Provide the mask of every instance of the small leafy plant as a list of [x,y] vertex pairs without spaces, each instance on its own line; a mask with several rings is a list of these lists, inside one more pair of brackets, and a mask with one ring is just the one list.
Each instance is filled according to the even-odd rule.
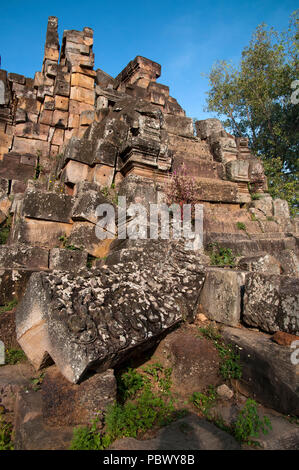
[[215,390],[213,386],[210,386],[207,394],[204,394],[200,392],[194,392],[191,397],[190,400],[204,415],[207,415],[211,406],[215,403],[216,399],[216,394]]
[[256,402],[252,399],[247,399],[243,409],[239,413],[237,420],[234,425],[234,434],[237,440],[241,442],[244,442],[250,445],[254,444],[253,438],[258,438],[260,432],[267,434],[272,427],[271,423],[268,417],[264,416],[261,420],[258,414]]
[[6,422],[4,418],[3,414],[0,410],[0,450],[13,450],[14,446],[13,445],[12,438],[13,432],[13,428],[12,424]]
[[163,189],[166,197],[166,201],[169,206],[173,204],[179,204],[181,207],[181,218],[183,218],[183,204],[191,204],[191,217],[193,221],[195,214],[195,205],[199,199],[199,189],[198,185],[193,177],[188,174],[184,163],[180,168],[169,175],[164,185]]
[[31,381],[33,391],[39,391],[43,382],[45,375],[44,373],[40,373],[38,377],[34,377],[30,379],[30,383]]
[[61,241],[63,245],[64,248],[69,250],[76,251],[81,251],[81,248],[77,247],[72,244],[69,244],[68,237],[65,235],[59,237],[59,241]]
[[213,342],[218,351],[219,355],[221,359],[220,369],[219,369],[222,376],[225,380],[232,379],[240,379],[242,376],[242,367],[240,361],[240,355],[234,351],[233,346],[225,344],[220,334],[210,325],[206,327],[199,328],[200,333],[205,337]]
[[246,225],[242,222],[237,222],[237,223],[236,225],[239,230],[247,231],[246,230]]
[[0,308],[0,313],[8,312],[12,310],[17,305],[18,301],[17,299],[12,299],[12,300],[8,302],[4,305],[1,305]]
[[81,427],[74,430],[74,434],[71,446],[71,450],[94,449],[98,450],[107,448],[115,439],[123,437],[137,437],[143,434],[154,426],[162,426],[168,424],[178,416],[174,406],[174,399],[170,393],[171,381],[171,369],[164,369],[161,364],[155,363],[145,367],[139,371],[129,368],[118,377],[118,393],[120,401],[113,404],[108,407],[104,420],[104,430],[100,431],[97,428],[97,420],[93,421],[89,426]]
[[3,222],[0,228],[0,245],[6,244],[9,237],[12,223],[12,218],[10,214],[6,219],[5,222]]
[[235,257],[233,254],[231,249],[220,246],[218,243],[213,243],[209,245],[209,253],[211,265],[222,266],[229,266],[234,267],[235,265]]
[[258,193],[252,193],[251,195],[251,199],[254,200],[259,200],[261,197],[262,196]]
[[5,363],[10,365],[14,365],[19,363],[27,359],[26,355],[25,354],[22,350],[12,348],[10,349],[6,349],[5,354]]

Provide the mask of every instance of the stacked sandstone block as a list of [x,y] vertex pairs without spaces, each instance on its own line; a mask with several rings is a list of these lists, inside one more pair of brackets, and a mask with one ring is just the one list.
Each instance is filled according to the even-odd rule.
[[61,153],[63,145],[73,135],[81,137],[93,118],[95,97],[94,84],[96,73],[93,69],[94,57],[92,50],[93,40],[93,33],[90,28],[86,28],[82,31],[65,31],[60,58],[59,54],[60,48],[57,31],[57,17],[49,17],[42,70],[36,73],[33,80],[17,74],[8,73],[4,70],[0,70],[0,160],[0,175],[23,183],[18,185],[18,190],[24,191],[27,179],[36,176],[36,171],[48,174],[55,168],[57,156]]

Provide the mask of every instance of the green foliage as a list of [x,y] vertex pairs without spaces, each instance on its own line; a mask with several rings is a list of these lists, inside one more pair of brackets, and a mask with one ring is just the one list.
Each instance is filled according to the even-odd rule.
[[101,191],[104,197],[108,198],[109,194],[109,188],[106,186],[102,188]]
[[126,399],[135,397],[137,392],[144,386],[145,380],[144,376],[137,372],[135,369],[129,368],[127,372],[123,373],[119,379],[118,384],[118,390],[124,402]]
[[255,213],[251,213],[251,220],[254,221],[258,221],[258,220]]
[[71,443],[70,450],[102,450],[105,448],[103,444],[103,440],[101,434],[97,432],[97,428],[98,418],[94,419],[90,426],[81,426],[74,429],[73,434],[73,438]]
[[43,382],[45,375],[44,373],[40,373],[38,377],[34,377],[30,379],[30,381],[32,385],[32,389],[35,391],[39,391]]
[[251,193],[251,199],[254,200],[259,200],[261,197],[262,196],[258,193]]
[[261,420],[257,411],[257,405],[255,401],[251,399],[247,399],[243,409],[239,413],[237,420],[234,425],[234,435],[238,441],[247,443],[248,444],[253,444],[252,438],[258,438],[261,431],[264,435],[268,433],[268,429],[272,429],[271,423],[268,417],[264,416]]
[[93,265],[95,260],[98,258],[91,255],[88,253],[87,257],[87,261],[86,266],[88,269],[92,268]]
[[9,423],[6,422],[2,413],[0,411],[0,450],[13,450],[14,448],[12,440],[12,436],[13,426]]
[[59,241],[61,241],[63,245],[64,248],[69,250],[76,251],[80,251],[82,250],[81,246],[80,248],[73,245],[74,244],[69,244],[68,237],[65,235],[59,237]]
[[231,249],[220,246],[218,243],[213,243],[209,245],[209,253],[211,265],[222,266],[229,266],[234,267],[235,265],[235,257],[233,254]]
[[171,369],[164,369],[158,362],[145,367],[139,372],[131,368],[122,373],[118,379],[118,391],[121,398],[120,403],[115,403],[108,408],[105,417],[105,422],[104,431],[97,431],[97,420],[93,421],[90,426],[81,427],[74,430],[74,434],[71,446],[71,450],[89,450],[93,449],[98,450],[107,448],[115,439],[123,437],[136,437],[142,434],[154,426],[162,426],[167,424],[178,417],[174,407],[174,400],[170,392],[171,380]]
[[217,345],[218,351],[222,360],[220,367],[220,372],[224,379],[228,380],[229,379],[240,379],[242,376],[242,368],[240,362],[240,358],[239,354],[235,353],[231,345],[225,346],[221,343]]
[[3,222],[0,228],[0,245],[6,244],[9,237],[10,232],[12,223],[12,218],[10,214],[5,221],[6,222]]
[[25,354],[22,350],[11,348],[12,349],[7,349],[5,352],[5,363],[7,364],[14,365],[19,363],[27,359]]
[[243,230],[246,231],[246,225],[242,222],[237,222],[237,223],[236,225],[239,230]]
[[263,161],[268,180],[269,192],[272,197],[279,197],[287,200],[294,215],[299,209],[298,188],[299,162],[299,121],[298,104],[291,103],[291,95],[293,91],[291,87],[292,82],[298,78],[299,41],[299,23],[298,10],[291,15],[289,29],[280,33],[264,24],[257,27],[248,46],[244,48],[239,66],[236,67],[225,61],[220,61],[214,65],[209,75],[210,87],[207,100],[207,111],[216,112],[220,118],[225,118],[224,124],[230,132],[238,136],[248,136],[250,149]]
[[210,409],[214,404],[216,400],[216,393],[214,387],[210,386],[207,394],[206,395],[200,392],[194,392],[191,397],[190,400],[204,415],[207,415]]
[[220,334],[210,325],[206,327],[199,328],[200,333],[205,337],[213,342],[218,351],[221,361],[219,370],[224,379],[240,379],[242,376],[242,368],[240,362],[240,355],[235,352],[232,345],[225,344]]
[[6,312],[8,312],[14,309],[15,306],[17,305],[18,301],[17,299],[12,299],[12,300],[8,302],[4,305],[1,305],[0,308],[0,314]]

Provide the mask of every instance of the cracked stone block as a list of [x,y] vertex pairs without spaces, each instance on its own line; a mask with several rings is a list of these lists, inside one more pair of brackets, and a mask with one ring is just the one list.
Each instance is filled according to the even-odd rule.
[[39,369],[49,362],[50,357],[65,377],[71,382],[76,383],[81,380],[89,369],[96,367],[99,372],[115,366],[140,347],[144,350],[155,344],[162,333],[184,319],[191,319],[195,316],[199,292],[203,284],[205,269],[194,254],[185,251],[179,244],[157,243],[150,241],[144,252],[140,252],[138,257],[133,261],[81,271],[77,274],[55,271],[51,273],[39,272],[32,275],[24,295],[16,310],[16,329],[18,341],[35,368]]
[[246,273],[224,269],[214,268],[216,269],[210,268],[207,271],[206,277],[200,296],[200,300],[199,300],[202,312],[210,319],[222,323],[226,325],[235,326],[240,323],[241,308],[242,290],[244,286],[246,277]]
[[72,219],[79,221],[88,221],[95,224],[97,223],[98,219],[96,212],[97,207],[102,204],[107,204],[108,202],[106,198],[102,194],[100,191],[89,190],[88,192],[83,192],[79,193],[74,204],[72,214]]
[[299,331],[299,279],[291,277],[256,273],[249,273],[247,277],[245,287],[243,320],[248,325],[259,328],[264,331],[271,333],[278,331],[283,331],[291,334],[298,335]]

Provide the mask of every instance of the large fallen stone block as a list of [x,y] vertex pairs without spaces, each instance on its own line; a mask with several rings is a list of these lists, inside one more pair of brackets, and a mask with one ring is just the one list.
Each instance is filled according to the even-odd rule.
[[285,414],[299,415],[299,401],[298,384],[299,364],[296,365],[291,362],[291,355],[294,350],[289,347],[281,346],[274,343],[268,335],[258,332],[254,332],[244,328],[243,329],[224,327],[222,333],[225,340],[236,347],[236,351],[240,354],[242,369],[242,377],[240,382],[241,392],[248,394],[263,404]]
[[259,328],[264,331],[271,333],[278,331],[283,331],[287,333],[298,335],[299,331],[299,279],[291,277],[275,275],[269,275],[257,273],[250,273],[247,277],[245,287],[243,320],[247,324]]
[[207,271],[206,277],[200,296],[200,307],[203,313],[210,319],[227,325],[234,326],[238,325],[240,322],[241,309],[242,291],[244,287],[246,277],[246,273],[224,269],[214,268],[209,268]]
[[32,274],[27,289],[16,311],[16,323],[17,339],[34,366],[38,369],[48,362],[50,356],[65,377],[70,381],[76,383],[82,378],[88,369],[95,368],[99,371],[103,371],[121,362],[138,347],[145,349],[153,345],[162,333],[184,319],[192,319],[196,312],[198,297],[204,278],[205,268],[199,264],[195,255],[167,243],[150,241],[144,252],[140,252],[136,260],[117,264],[75,274],[55,271],[51,274],[43,272]]

